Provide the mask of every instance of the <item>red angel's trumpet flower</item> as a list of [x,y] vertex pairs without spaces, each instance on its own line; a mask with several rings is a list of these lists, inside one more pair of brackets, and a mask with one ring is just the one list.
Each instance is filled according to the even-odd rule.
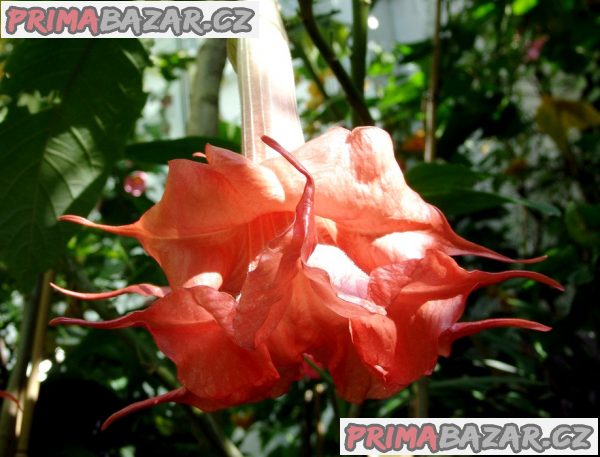
[[[164,197],[134,224],[118,227],[99,225],[73,215],[61,218],[138,239],[164,270],[171,288],[139,285],[103,294],[69,294],[92,300],[131,292],[159,297],[149,308],[106,323],[90,323],[62,318],[52,322],[107,328],[146,326],[163,352],[175,362],[182,388],[156,398],[137,403],[113,415],[105,425],[129,412],[164,401],[179,401],[210,410],[278,395],[303,374],[305,356],[330,371],[340,394],[349,401],[387,397],[432,370],[439,355],[447,355],[454,339],[491,327],[509,325],[547,331],[543,325],[517,319],[497,319],[471,323],[459,323],[467,296],[474,288],[515,277],[527,277],[557,287],[555,282],[537,273],[512,271],[495,274],[462,270],[449,256],[471,254],[509,262],[514,260],[461,238],[451,229],[445,217],[406,185],[387,132],[371,126],[349,131],[338,127],[304,145],[295,109],[291,61],[280,23],[272,40],[241,40],[238,47],[238,68],[242,89],[245,157],[220,148],[206,146],[207,165],[185,160],[171,161]],[[284,132],[292,154],[267,137],[259,144],[257,136]],[[272,1],[262,10],[278,16]],[[273,32],[273,22],[260,30]]]
[[[162,401],[180,400],[210,410],[277,395],[285,391],[291,381],[301,376],[305,353],[330,371],[341,395],[352,402],[370,398],[385,398],[432,370],[439,355],[447,355],[453,339],[490,327],[508,325],[547,330],[541,324],[515,319],[488,320],[477,323],[459,323],[467,296],[473,289],[514,277],[526,277],[560,288],[558,284],[539,273],[520,271],[493,273],[463,271],[448,255],[466,246],[470,252],[507,260],[499,255],[467,242],[450,231],[443,216],[401,182],[400,202],[416,204],[416,209],[389,204],[380,215],[366,195],[372,191],[375,204],[397,176],[393,167],[378,178],[378,168],[361,171],[360,166],[332,160],[340,178],[332,183],[326,179],[334,177],[327,162],[316,163],[310,154],[319,149],[309,142],[295,153],[312,161],[316,179],[293,156],[268,137],[263,139],[306,179],[294,213],[289,214],[287,202],[295,196],[298,183],[278,159],[265,160],[262,168],[218,150],[216,161],[208,160],[216,173],[226,169],[238,176],[237,185],[242,189],[266,184],[260,176],[279,177],[278,189],[284,189],[277,213],[294,222],[270,240],[263,232],[255,236],[266,246],[250,261],[245,252],[235,261],[244,266],[238,301],[223,289],[195,284],[170,290],[147,285],[132,286],[109,294],[134,292],[161,297],[149,308],[107,323],[85,323],[79,320],[59,319],[53,323],[79,324],[103,328],[144,326],[152,333],[160,349],[176,363],[184,389],[163,397],[136,404],[117,415]],[[255,204],[264,209],[273,204],[273,192],[263,188]],[[373,128],[351,132],[336,130],[352,146],[358,141],[352,135],[372,134]],[[244,211],[245,200],[230,198],[231,214]],[[359,249],[347,248],[350,238],[367,240]],[[108,294],[79,294],[79,298],[104,298]],[[383,233],[373,226],[378,223],[395,233]],[[363,137],[359,149],[373,152]],[[320,188],[335,202],[322,199]],[[216,353],[225,354],[225,363],[216,357]],[[164,206],[176,200],[164,197]],[[156,211],[173,212],[168,206]],[[204,252],[201,248],[193,254],[200,257]],[[349,205],[347,213],[339,205]],[[198,221],[204,231],[207,223]]]

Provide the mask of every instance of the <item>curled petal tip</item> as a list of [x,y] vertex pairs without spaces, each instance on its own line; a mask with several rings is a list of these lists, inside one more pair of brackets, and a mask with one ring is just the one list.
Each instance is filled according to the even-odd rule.
[[548,276],[541,274],[542,273],[531,272],[529,276],[530,278],[547,285],[562,292],[565,290],[565,287],[561,284],[553,279],[548,277]]
[[58,218],[59,221],[65,221],[74,223],[88,227],[103,230],[110,233],[127,236],[135,237],[139,232],[134,225],[113,226],[102,224],[98,224],[91,221],[83,217],[75,215],[63,215]]
[[540,262],[545,260],[549,257],[546,255],[528,259],[516,259],[513,261],[514,263],[531,264]]
[[441,355],[448,356],[453,342],[458,339],[475,334],[488,329],[504,327],[515,327],[544,332],[549,332],[552,328],[540,323],[528,320],[515,318],[496,318],[494,319],[488,319],[472,322],[459,322],[455,324],[447,330],[440,336],[439,345],[439,351]]
[[134,312],[112,320],[104,321],[88,321],[84,319],[65,317],[61,317],[55,318],[50,321],[49,325],[53,326],[58,325],[78,325],[86,327],[101,329],[118,329],[132,327],[142,325],[142,321],[139,318],[139,312]]
[[62,221],[72,222],[75,223],[84,224],[89,221],[86,219],[80,216],[72,215],[62,215],[57,218],[57,220]]
[[82,319],[73,318],[65,317],[56,317],[58,318],[53,318],[49,323],[50,326],[65,325],[85,325],[89,324],[89,322]]
[[293,154],[286,150],[282,145],[272,138],[266,135],[262,135],[261,139],[264,143],[284,157],[289,163],[307,178],[307,183],[311,189],[314,185],[312,176],[296,158]]
[[134,403],[118,411],[110,416],[101,426],[101,431],[105,431],[108,427],[116,421],[131,413],[163,403],[182,401],[188,392],[184,386],[164,394]]
[[111,291],[98,293],[84,293],[68,290],[56,285],[57,284],[50,283],[51,287],[52,287],[59,292],[72,297],[83,300],[103,300],[125,294],[136,294],[144,296],[151,296],[161,298],[167,295],[170,291],[170,287],[161,287],[150,284],[140,284],[128,286],[127,287]]
[[195,157],[207,159],[207,157],[205,153],[201,152],[196,152],[195,154],[194,152],[192,156]]
[[[564,291],[564,287],[560,283],[549,277],[543,274],[536,272],[520,270],[512,270],[505,275],[507,280],[510,276],[515,277],[521,277],[531,279],[538,282],[542,283],[548,286],[556,289],[560,291]],[[502,272],[497,275],[502,276],[503,274]]]

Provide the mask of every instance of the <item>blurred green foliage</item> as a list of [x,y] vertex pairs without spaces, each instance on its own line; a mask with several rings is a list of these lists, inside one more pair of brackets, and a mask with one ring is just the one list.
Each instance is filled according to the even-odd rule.
[[[548,260],[533,267],[566,285],[562,294],[521,279],[475,292],[468,302],[465,320],[519,315],[554,327],[549,334],[499,328],[455,343],[451,358],[442,359],[428,383],[430,417],[581,417],[597,415],[598,410],[600,199],[600,3],[588,0],[465,0],[463,10],[453,11],[446,0],[447,22],[443,23],[437,162],[423,164],[424,105],[431,58],[431,42],[400,44],[386,50],[374,43],[367,56],[366,102],[377,122],[393,136],[399,161],[411,186],[449,215],[455,230],[470,240],[518,258],[548,255]],[[0,387],[4,386],[14,362],[23,305],[32,293],[23,280],[54,267],[58,282],[77,290],[110,289],[138,282],[165,283],[162,273],[135,242],[88,230],[78,230],[67,244],[67,236],[47,238],[55,226],[53,217],[67,211],[89,211],[95,203],[96,217],[109,224],[126,224],[136,219],[157,200],[149,192],[137,199],[122,189],[131,170],[145,170],[159,186],[166,172],[160,164],[174,157],[187,157],[207,142],[235,149],[239,144],[239,129],[223,124],[219,138],[161,139],[162,125],[141,125],[145,135],[131,133],[144,99],[139,78],[147,61],[138,40],[90,45],[84,40],[72,40],[73,52],[57,63],[70,74],[56,79],[40,77],[54,62],[32,61],[30,55],[53,53],[55,39],[28,42],[2,42],[1,124],[0,215],[0,338],[3,342]],[[144,332],[99,332],[68,327],[49,331],[45,356],[54,362],[41,391],[34,424],[32,456],[155,456],[220,455],[202,416],[170,403],[129,417],[99,435],[99,424],[115,409],[168,389],[159,372],[173,369]],[[217,413],[210,417],[248,456],[337,455],[337,434],[332,387],[322,380],[304,380],[281,398]],[[345,96],[297,17],[289,17],[287,23],[300,84],[308,88],[300,107],[307,135],[314,136],[336,122],[351,126]],[[369,401],[357,408],[336,402],[340,415],[409,417],[414,391],[409,388],[387,401]],[[77,316],[110,315],[145,306],[128,298],[94,305],[56,296],[53,313]],[[327,12],[317,19],[337,57],[346,65],[352,49],[351,29]],[[70,167],[65,153],[79,150],[72,140],[49,147],[61,134],[97,121],[106,128],[85,138],[98,158],[81,159]],[[169,82],[177,79],[191,59],[179,53],[154,55],[151,63]],[[78,196],[55,203],[53,182],[62,179],[88,193],[85,205],[76,206]],[[33,166],[54,169],[50,180],[19,182],[18,194],[9,183]],[[113,51],[134,53],[137,65],[128,72],[116,63]],[[77,64],[77,46],[94,47],[88,56],[97,72]],[[484,259],[465,259],[467,267],[494,270],[500,266]],[[33,232],[15,213],[22,207],[24,218],[46,213]],[[108,104],[118,104],[119,118],[94,120]],[[113,86],[126,87],[131,99],[116,97]],[[32,199],[40,186],[53,198]],[[5,74],[21,72],[17,85]],[[89,200],[106,181],[99,200]],[[57,82],[69,81],[82,95]],[[79,77],[92,86],[77,88]],[[24,143],[15,141],[17,126]]]

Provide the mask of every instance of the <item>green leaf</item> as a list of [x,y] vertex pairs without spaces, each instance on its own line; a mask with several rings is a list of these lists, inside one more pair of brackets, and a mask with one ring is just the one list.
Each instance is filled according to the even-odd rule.
[[410,186],[422,196],[428,202],[438,207],[447,215],[464,215],[501,206],[507,203],[520,204],[547,215],[557,216],[561,214],[559,210],[550,204],[533,202],[526,200],[473,189],[476,184],[485,178],[485,174],[476,172],[462,165],[438,163],[422,163],[405,172],[405,177]]
[[240,146],[234,142],[217,137],[206,137],[194,136],[171,140],[164,140],[128,145],[125,150],[126,157],[141,162],[156,164],[165,164],[171,160],[181,158],[191,158],[193,153],[204,151],[207,144],[224,148],[235,151],[240,151]]
[[495,9],[495,3],[493,2],[488,2],[490,3],[485,3],[477,7],[473,12],[473,18],[478,19],[484,18],[490,15]]
[[393,84],[386,89],[386,93],[380,104],[380,108],[384,109],[396,106],[417,99],[422,96],[422,93],[425,86],[425,74],[421,71],[417,71],[407,78],[405,83],[399,85]]
[[421,163],[408,170],[405,174],[405,178],[414,189],[420,193],[433,193],[440,190],[459,189],[466,189],[471,188],[478,182],[485,178],[485,174],[476,172],[463,165],[440,163]]
[[550,216],[561,216],[561,212],[560,209],[553,205],[545,202],[535,202],[530,200],[511,197],[505,197],[507,200],[509,202],[522,205],[534,210],[542,214]]
[[15,48],[5,66],[6,74],[0,87],[0,94],[10,97],[7,116],[0,125],[0,161],[3,165],[0,172],[0,258],[7,266],[11,275],[23,283],[31,281],[34,275],[51,267],[64,248],[73,228],[70,224],[58,223],[56,218],[65,213],[86,214],[92,209],[105,182],[108,171],[120,154],[145,101],[142,85],[142,72],[147,63],[146,52],[138,40],[24,40]]
[[518,16],[523,15],[530,11],[532,9],[538,4],[538,0],[513,0],[512,6],[513,14]]
[[421,193],[421,196],[428,202],[441,209],[444,214],[455,216],[464,215],[501,206],[510,200],[496,194],[466,189],[453,189],[455,190],[433,192],[429,193]]

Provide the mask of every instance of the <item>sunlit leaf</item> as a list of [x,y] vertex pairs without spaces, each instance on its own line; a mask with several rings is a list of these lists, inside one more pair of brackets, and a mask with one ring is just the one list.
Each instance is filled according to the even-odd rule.
[[7,116],[0,125],[0,163],[0,256],[13,276],[24,282],[51,266],[64,247],[72,228],[56,221],[57,217],[65,213],[86,214],[91,210],[103,186],[110,167],[119,156],[145,101],[142,85],[142,73],[147,61],[146,52],[137,40],[25,40],[16,47],[6,64],[6,75],[0,87],[0,93],[11,98]]
[[513,14],[518,15],[524,15],[532,9],[538,4],[538,0],[513,0],[512,6]]

